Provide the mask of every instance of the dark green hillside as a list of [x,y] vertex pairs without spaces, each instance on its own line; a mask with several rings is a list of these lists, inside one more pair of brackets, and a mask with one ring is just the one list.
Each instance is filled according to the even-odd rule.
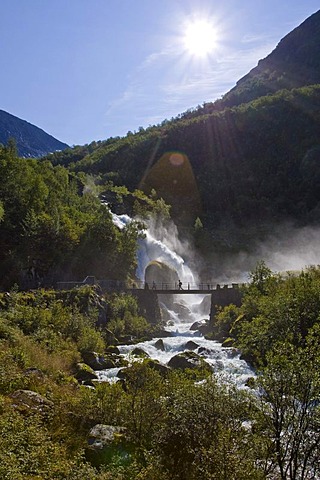
[[[177,118],[135,133],[129,133],[125,138],[111,138],[105,141],[77,147],[50,155],[50,160],[55,164],[62,164],[76,172],[83,172],[97,176],[100,183],[111,181],[116,185],[126,185],[131,191],[139,187],[150,193],[153,189],[172,206],[171,212],[176,222],[190,230],[198,216],[204,228],[202,237],[212,242],[212,232],[218,238],[229,236],[232,228],[239,244],[243,232],[254,236],[260,228],[269,230],[271,224],[289,219],[300,224],[319,222],[319,210],[320,89],[320,10],[281,40],[277,48],[220,100],[214,103],[208,103],[196,110],[183,113]],[[184,162],[175,161],[181,153]]]
[[[319,182],[320,110],[320,86],[316,85],[290,91],[284,90],[241,106],[188,120],[180,120],[116,140],[103,142],[91,153],[87,153],[88,147],[78,147],[78,151],[83,150],[84,157],[68,166],[74,170],[101,175],[117,184],[126,184],[130,189],[138,187],[166,152],[182,152],[188,157],[195,177],[202,205],[201,217],[206,227],[215,228],[227,220],[235,223],[240,228],[259,219],[276,221],[289,217],[304,222],[318,220]],[[68,151],[50,157],[56,162],[69,163]],[[167,177],[164,171],[160,194],[167,200],[166,191],[171,191],[166,182]],[[179,211],[179,205],[173,205],[173,213]],[[179,177],[179,165],[175,168]],[[179,204],[184,202],[180,195]],[[189,200],[187,191],[185,201]]]

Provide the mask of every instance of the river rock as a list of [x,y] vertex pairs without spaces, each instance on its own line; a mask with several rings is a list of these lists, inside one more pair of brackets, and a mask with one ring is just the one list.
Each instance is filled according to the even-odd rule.
[[169,362],[168,361],[168,366],[174,369],[178,369],[182,370],[189,369],[203,369],[203,368],[207,371],[212,371],[212,367],[200,356],[194,352],[186,351],[188,352],[183,352],[178,354],[171,358]]
[[93,370],[101,370],[115,367],[115,364],[113,360],[109,357],[105,357],[95,352],[82,352],[82,357],[85,363],[90,366]]
[[198,354],[202,354],[204,356],[210,356],[213,352],[212,350],[206,347],[199,347],[198,352]]
[[118,347],[113,345],[111,345],[106,348],[106,353],[109,353],[119,355],[120,353],[120,351]]
[[191,340],[189,341],[185,344],[183,348],[189,350],[195,350],[200,346],[197,343]]
[[155,342],[154,347],[157,349],[163,351],[165,351],[165,348],[164,343],[162,339],[159,339]]
[[234,343],[234,339],[230,337],[226,338],[222,343],[222,347],[232,347]]
[[168,366],[163,364],[156,360],[150,359],[148,361],[148,366],[152,369],[156,371],[162,376],[166,376],[171,370],[172,369]]
[[143,349],[139,347],[135,347],[132,351],[131,354],[135,356],[144,357],[146,358],[149,357],[149,354],[143,350]]
[[38,393],[30,390],[25,390],[21,389],[13,392],[10,396],[13,401],[13,406],[19,410],[25,412],[31,412],[43,414],[48,414],[54,406],[53,402],[47,399]]
[[196,321],[191,325],[190,330],[193,331],[199,330],[200,327],[204,325],[204,322],[202,321]]
[[80,382],[96,379],[98,378],[96,374],[92,368],[86,364],[81,362],[76,365],[77,370],[75,375],[76,379]]
[[176,313],[178,313],[179,317],[180,317],[184,320],[189,320],[191,316],[191,312],[189,308],[181,303],[174,302],[176,303],[173,304],[173,308]]

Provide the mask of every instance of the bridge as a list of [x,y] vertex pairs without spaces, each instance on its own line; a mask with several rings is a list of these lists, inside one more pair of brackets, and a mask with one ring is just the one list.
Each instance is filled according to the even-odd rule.
[[57,289],[66,289],[66,290],[79,287],[86,285],[96,285],[105,291],[115,291],[132,292],[132,293],[143,290],[146,291],[150,291],[156,294],[177,294],[181,295],[190,294],[211,294],[232,289],[239,289],[239,283],[234,283],[221,285],[216,283],[208,282],[202,282],[195,284],[188,282],[174,282],[176,283],[153,282],[149,284],[145,282],[128,282],[116,280],[97,280],[94,276],[89,276],[80,282],[57,282]]
[[151,323],[155,323],[161,319],[161,315],[158,300],[158,295],[173,294],[177,295],[196,294],[206,294],[211,296],[210,320],[217,310],[218,306],[224,307],[230,304],[241,305],[242,294],[242,290],[237,283],[221,285],[216,283],[206,282],[196,284],[188,283],[160,283],[152,282],[151,285],[145,282],[126,282],[115,280],[98,280],[91,276],[87,276],[82,282],[57,282],[57,289],[69,290],[87,285],[96,285],[103,292],[117,292],[130,293],[137,298],[141,314],[145,316]]

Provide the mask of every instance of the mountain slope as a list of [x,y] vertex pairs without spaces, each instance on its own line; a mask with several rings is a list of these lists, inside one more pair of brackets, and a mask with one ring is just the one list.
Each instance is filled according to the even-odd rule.
[[[49,157],[54,163],[66,165],[71,169],[97,175],[118,185],[125,185],[132,189],[139,187],[149,192],[154,188],[165,200],[172,204],[172,213],[177,223],[193,225],[196,215],[200,217],[205,228],[215,235],[218,230],[234,224],[237,229],[245,231],[248,227],[274,223],[289,219],[300,224],[320,223],[320,48],[320,10],[285,37],[274,51],[243,79],[222,100],[176,119],[122,138],[115,138],[55,154]],[[188,189],[183,198],[183,190],[177,190],[183,177],[179,172],[183,163],[189,161],[198,191]],[[189,185],[193,184],[192,178],[188,176]],[[183,152],[179,158],[176,152]],[[195,201],[190,205],[191,196]]]
[[2,110],[0,110],[0,143],[6,145],[10,138],[15,138],[19,156],[24,157],[40,157],[56,150],[62,150],[68,147],[68,145],[56,139],[39,128],[21,119]]
[[247,102],[259,97],[272,93],[285,88],[290,89],[320,83],[320,10],[307,19],[282,39],[274,51],[269,54],[265,59],[259,61],[258,65],[237,82],[236,86],[224,96],[222,102],[223,106],[232,106]]

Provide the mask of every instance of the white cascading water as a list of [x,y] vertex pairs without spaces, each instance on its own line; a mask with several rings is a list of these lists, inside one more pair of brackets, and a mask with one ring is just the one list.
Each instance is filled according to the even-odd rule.
[[[233,348],[225,348],[218,342],[205,339],[199,331],[190,330],[191,324],[209,317],[210,301],[204,301],[205,295],[176,295],[175,302],[179,308],[170,311],[162,302],[160,308],[165,309],[170,319],[166,328],[173,335],[162,339],[165,350],[156,349],[155,343],[160,339],[155,338],[151,340],[132,345],[125,345],[119,346],[120,353],[129,360],[133,361],[132,350],[140,346],[151,358],[167,364],[174,355],[191,349],[187,342],[193,342],[192,349],[199,354],[213,367],[214,371],[237,383],[240,387],[245,385],[248,378],[254,376],[253,372],[245,361],[241,359],[239,353]],[[195,283],[194,275],[184,261],[182,257],[168,247],[164,242],[156,239],[147,229],[145,239],[139,240],[138,262],[137,277],[143,281],[146,266],[153,260],[165,263],[177,271],[179,277],[183,283]],[[111,381],[115,379],[120,368],[97,371],[98,376],[101,381]],[[113,215],[113,221],[121,229],[131,221],[130,217],[126,215]]]

